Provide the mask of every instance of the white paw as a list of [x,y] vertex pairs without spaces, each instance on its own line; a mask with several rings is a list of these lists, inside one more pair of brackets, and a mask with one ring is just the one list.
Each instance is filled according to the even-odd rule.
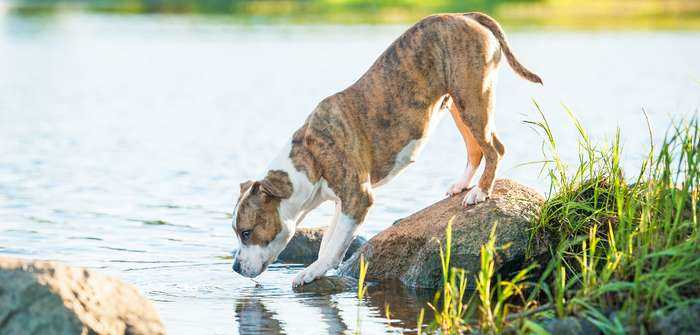
[[297,274],[293,281],[293,287],[301,286],[323,276],[331,267],[327,262],[317,260]]
[[479,186],[474,187],[468,191],[462,202],[463,207],[485,201],[488,197],[488,194],[480,189]]
[[452,185],[448,190],[446,193],[447,196],[452,196],[462,192],[463,191],[469,188],[469,182],[464,180],[460,180]]

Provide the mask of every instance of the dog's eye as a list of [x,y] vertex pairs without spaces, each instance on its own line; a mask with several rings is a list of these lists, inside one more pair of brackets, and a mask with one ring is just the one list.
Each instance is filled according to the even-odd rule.
[[242,231],[241,234],[242,241],[246,241],[250,238],[251,232],[251,230],[244,230],[246,231]]

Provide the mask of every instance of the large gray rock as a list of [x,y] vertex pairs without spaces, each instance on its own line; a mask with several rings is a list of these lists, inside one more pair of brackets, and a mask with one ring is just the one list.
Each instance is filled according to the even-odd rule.
[[[278,257],[277,261],[284,263],[295,263],[308,265],[314,262],[317,258],[325,227],[317,228],[298,228],[290,242]],[[345,255],[345,259],[349,258],[359,247],[363,245],[366,241],[363,237],[357,236],[352,242]]]
[[165,330],[153,305],[146,299],[141,296],[136,288],[121,281],[83,268],[71,267],[54,262],[38,261],[26,261],[4,257],[0,257],[0,334],[71,334],[164,334]]
[[[535,256],[544,255],[547,249],[542,236],[535,236],[533,249],[527,252],[532,219],[538,212],[544,200],[542,196],[534,190],[510,180],[497,180],[491,198],[482,203],[463,208],[461,203],[464,193],[440,201],[400,221],[373,237],[339,268],[339,274],[357,278],[359,266],[359,256],[364,255],[369,265],[367,276],[368,281],[392,281],[397,280],[408,286],[414,287],[435,288],[441,285],[441,270],[439,248],[440,243],[444,243],[446,223],[454,216],[453,233],[452,266],[465,269],[473,276],[480,270],[480,247],[487,242],[493,225],[497,223],[497,246],[511,245],[499,254],[496,263],[496,270],[504,274],[518,268],[533,260],[525,255]],[[470,277],[469,285],[475,283]]]

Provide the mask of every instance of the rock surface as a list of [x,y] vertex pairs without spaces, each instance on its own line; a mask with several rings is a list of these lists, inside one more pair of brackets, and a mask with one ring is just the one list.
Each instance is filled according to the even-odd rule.
[[700,334],[700,304],[696,303],[688,306],[679,307],[669,313],[655,317],[652,327],[653,333],[673,335],[681,335]]
[[[441,269],[439,251],[439,246],[445,239],[445,229],[448,221],[454,216],[453,231],[452,266],[465,269],[473,276],[480,270],[480,247],[487,242],[493,225],[497,223],[497,246],[510,245],[506,250],[500,252],[496,264],[496,270],[504,275],[532,260],[526,257],[532,218],[536,215],[544,200],[543,196],[534,190],[510,180],[502,179],[496,181],[491,198],[482,203],[463,208],[461,203],[464,193],[440,201],[402,220],[373,237],[339,268],[339,274],[357,278],[359,266],[359,256],[364,255],[369,264],[367,276],[367,281],[387,281],[398,280],[409,287],[435,288],[441,285]],[[530,255],[537,256],[545,254],[547,249],[542,236],[536,236]],[[470,277],[469,285],[475,283]]]
[[164,334],[165,330],[154,307],[148,300],[141,296],[136,288],[121,281],[86,269],[66,266],[55,262],[31,261],[0,257],[0,334]]
[[[308,265],[316,260],[325,228],[324,226],[317,228],[298,228],[288,245],[278,257],[278,262],[289,263],[295,263]],[[353,241],[346,253],[345,259],[347,259],[367,241],[363,237],[357,236]]]
[[350,291],[356,291],[358,283],[356,279],[350,277],[336,276],[324,276],[304,285],[294,287],[293,290],[298,293],[309,292],[318,294],[327,295]]
[[566,317],[561,319],[552,319],[544,322],[545,329],[551,334],[564,335],[597,335],[601,333],[595,325],[586,319],[574,317]]

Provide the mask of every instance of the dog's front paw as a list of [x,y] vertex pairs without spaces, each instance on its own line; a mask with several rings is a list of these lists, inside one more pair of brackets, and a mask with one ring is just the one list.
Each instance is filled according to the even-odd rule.
[[448,190],[446,193],[446,196],[452,196],[462,192],[463,191],[469,188],[469,182],[464,180],[460,180],[452,185]]
[[489,195],[478,187],[479,186],[474,187],[468,191],[462,202],[463,207],[485,201],[488,197]]
[[297,274],[293,281],[293,287],[301,286],[323,276],[331,267],[327,262],[317,260]]

